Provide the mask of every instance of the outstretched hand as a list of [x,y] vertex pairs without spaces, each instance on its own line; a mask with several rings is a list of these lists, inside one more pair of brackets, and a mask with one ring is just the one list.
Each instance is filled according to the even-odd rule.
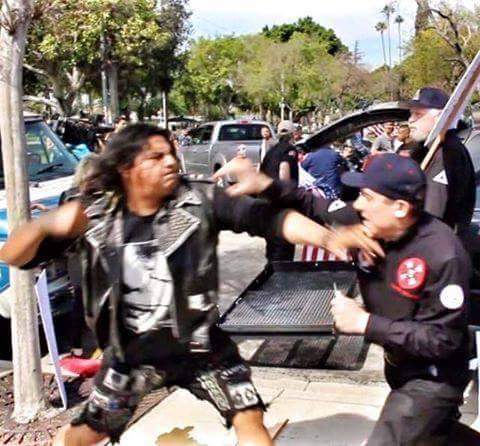
[[356,225],[346,226],[333,230],[331,235],[327,243],[326,249],[334,253],[344,252],[348,249],[353,248],[360,249],[367,259],[368,263],[374,263],[374,260],[378,257],[384,257],[385,254],[379,243],[371,238],[363,225],[358,224]]
[[273,180],[266,175],[258,171],[249,159],[244,157],[236,157],[220,169],[214,174],[213,179],[216,181],[223,177],[227,177],[234,180],[235,184],[226,189],[227,195],[234,196],[259,194],[269,187]]

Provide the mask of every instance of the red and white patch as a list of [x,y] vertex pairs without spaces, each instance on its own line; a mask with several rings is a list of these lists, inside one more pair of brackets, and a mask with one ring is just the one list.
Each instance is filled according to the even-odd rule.
[[411,291],[419,289],[425,282],[427,275],[427,266],[425,261],[421,258],[412,257],[403,260],[398,267],[397,272],[397,283],[400,288]]

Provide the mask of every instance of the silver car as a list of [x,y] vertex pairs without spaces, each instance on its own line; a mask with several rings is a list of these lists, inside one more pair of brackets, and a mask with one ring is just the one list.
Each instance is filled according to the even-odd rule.
[[239,150],[243,150],[246,156],[255,164],[259,164],[262,138],[261,131],[263,127],[268,127],[274,138],[273,128],[267,122],[258,120],[226,120],[206,123],[189,132],[190,141],[180,147],[186,173],[201,174],[209,176],[235,157]]

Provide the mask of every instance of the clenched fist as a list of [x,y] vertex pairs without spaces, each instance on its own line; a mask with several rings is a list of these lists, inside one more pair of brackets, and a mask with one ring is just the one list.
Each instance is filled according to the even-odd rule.
[[78,237],[84,233],[87,227],[88,220],[85,214],[84,209],[79,201],[71,201],[48,213],[41,216],[37,221],[45,235],[61,239],[66,239]]
[[334,320],[334,326],[337,331],[344,334],[359,335],[363,335],[365,333],[369,318],[369,313],[364,310],[360,305],[351,298],[346,297],[339,292],[335,292],[336,297],[331,302],[331,310]]

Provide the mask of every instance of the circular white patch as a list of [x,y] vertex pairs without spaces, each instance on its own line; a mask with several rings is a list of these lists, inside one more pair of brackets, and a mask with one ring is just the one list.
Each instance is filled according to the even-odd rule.
[[441,291],[440,296],[440,300],[444,307],[451,310],[455,310],[460,308],[463,304],[464,300],[464,294],[462,288],[458,285],[448,285]]

